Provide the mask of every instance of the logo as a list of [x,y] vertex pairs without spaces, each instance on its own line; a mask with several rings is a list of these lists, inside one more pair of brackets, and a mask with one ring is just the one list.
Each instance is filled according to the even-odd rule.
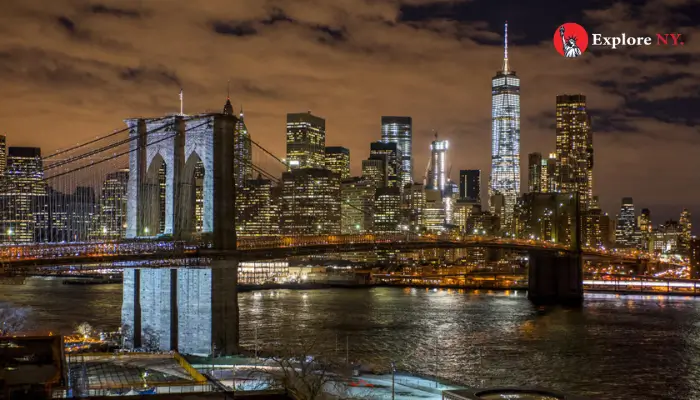
[[553,42],[554,46],[558,53],[567,58],[575,58],[580,56],[585,52],[588,47],[589,41],[587,32],[581,25],[574,23],[565,23],[558,28],[554,33]]

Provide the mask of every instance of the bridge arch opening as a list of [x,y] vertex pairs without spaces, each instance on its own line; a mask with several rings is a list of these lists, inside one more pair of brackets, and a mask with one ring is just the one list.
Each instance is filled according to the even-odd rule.
[[138,236],[156,236],[165,232],[166,218],[167,172],[168,174],[168,167],[162,155],[158,152],[150,162],[147,171],[143,189],[144,196],[143,203],[142,223],[140,224],[142,231],[137,233]]
[[181,213],[181,231],[183,236],[189,238],[204,231],[205,211],[204,203],[206,194],[204,182],[206,171],[203,161],[197,152],[193,151],[190,155],[185,163],[182,178],[183,185],[181,195],[183,201],[179,203],[182,208]]

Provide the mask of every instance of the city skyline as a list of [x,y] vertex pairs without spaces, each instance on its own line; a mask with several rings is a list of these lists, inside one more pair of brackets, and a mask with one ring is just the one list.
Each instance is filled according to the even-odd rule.
[[[301,68],[288,69],[285,82],[270,78],[279,72],[273,65],[266,69],[247,59],[237,63],[235,54],[225,57],[210,49],[211,56],[220,62],[207,62],[206,68],[181,61],[184,51],[164,54],[170,42],[160,50],[131,40],[127,33],[111,34],[110,28],[131,26],[148,31],[172,11],[108,6],[72,10],[54,3],[38,15],[27,14],[32,5],[11,4],[9,14],[19,21],[38,20],[51,35],[30,35],[31,26],[8,23],[6,28],[32,43],[8,42],[2,47],[15,56],[0,73],[12,94],[26,94],[8,97],[0,106],[1,133],[7,133],[10,146],[40,146],[46,154],[123,126],[121,119],[139,115],[158,115],[179,110],[179,88],[184,87],[185,113],[219,109],[226,96],[226,82],[232,75],[231,96],[235,109],[242,102],[250,135],[280,154],[284,154],[284,114],[309,109],[327,120],[327,146],[348,146],[352,155],[352,175],[359,175],[359,162],[369,154],[367,143],[381,139],[381,115],[404,115],[413,117],[414,179],[419,180],[428,158],[431,129],[437,129],[461,157],[451,156],[454,182],[460,169],[479,169],[488,174],[490,133],[489,80],[502,60],[502,20],[510,20],[511,59],[522,81],[521,161],[532,151],[547,154],[555,150],[553,120],[556,94],[575,93],[586,94],[591,114],[596,153],[594,195],[600,196],[604,210],[615,215],[622,197],[633,197],[638,208],[651,208],[656,223],[677,215],[683,207],[697,208],[700,198],[693,172],[698,169],[692,156],[699,150],[687,117],[667,116],[665,121],[635,117],[634,111],[655,96],[669,97],[678,83],[664,74],[680,74],[681,83],[697,79],[688,65],[671,63],[659,53],[678,54],[674,49],[634,49],[618,52],[592,48],[578,60],[565,60],[552,49],[551,36],[558,25],[571,19],[591,29],[612,34],[622,31],[639,34],[662,30],[644,20],[660,14],[669,17],[668,29],[691,33],[663,7],[663,2],[647,2],[638,20],[630,21],[625,6],[612,6],[606,14],[618,17],[616,24],[605,23],[603,10],[575,10],[573,15],[553,9],[561,18],[527,20],[535,12],[514,7],[504,13],[522,14],[480,16],[486,23],[445,20],[464,18],[468,9],[479,5],[416,2],[401,9],[390,4],[361,9],[350,1],[333,7],[347,12],[349,20],[343,23],[322,14],[328,6],[320,6],[317,14],[304,16],[285,2],[278,11],[266,9],[264,5],[239,3],[248,14],[217,15],[216,5],[191,11],[208,26],[194,32],[191,20],[181,25],[195,39],[212,34],[216,44],[248,54],[250,41],[271,52],[275,36],[285,32],[298,42],[280,56],[295,57],[292,50],[311,43]],[[411,66],[390,66],[383,74],[368,70],[370,59],[355,50],[362,44],[376,50],[381,46],[360,34],[361,26],[383,32],[392,45],[408,40],[416,47],[410,50],[391,49],[399,57],[415,59]],[[36,48],[48,50],[42,62],[28,69],[17,68],[32,63]],[[308,64],[322,49],[330,54],[328,65]],[[124,55],[140,54],[136,63],[106,55],[111,52]],[[371,21],[374,15],[396,23],[391,27],[379,26]],[[419,74],[424,79],[408,89],[403,80]],[[443,79],[420,73],[427,68],[438,69]],[[697,45],[689,41],[683,49],[684,54],[697,51]],[[24,134],[29,115],[34,123],[31,136]],[[521,163],[521,182],[527,182],[527,168]],[[387,61],[373,53],[372,60],[386,66]],[[631,75],[617,72],[625,67],[636,69]],[[50,74],[52,62],[60,67]],[[72,102],[72,95],[79,95],[80,102]],[[93,56],[77,57],[85,50]],[[189,51],[194,42],[182,43]],[[58,78],[62,84],[48,84]]]

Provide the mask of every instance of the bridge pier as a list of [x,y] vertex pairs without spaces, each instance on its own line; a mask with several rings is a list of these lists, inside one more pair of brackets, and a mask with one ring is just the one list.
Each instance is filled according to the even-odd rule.
[[528,283],[528,297],[534,304],[580,305],[583,300],[583,274],[580,254],[554,254],[550,252],[535,251],[530,254],[529,260]]

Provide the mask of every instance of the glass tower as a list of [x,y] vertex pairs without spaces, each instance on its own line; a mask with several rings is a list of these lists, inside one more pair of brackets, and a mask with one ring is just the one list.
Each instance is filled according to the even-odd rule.
[[428,189],[439,190],[441,194],[444,194],[447,186],[448,177],[446,169],[446,155],[449,145],[448,141],[444,140],[438,140],[437,134],[436,132],[435,139],[430,145],[431,153],[431,166],[427,185]]
[[585,95],[558,95],[556,99],[556,167],[557,186],[562,193],[578,193],[582,211],[588,210],[592,202],[593,164],[593,154],[592,137],[590,127],[590,119],[587,112]]
[[290,169],[305,168],[325,168],[325,147],[326,126],[325,119],[315,116],[309,112],[305,113],[287,114],[287,162]]
[[505,226],[511,226],[514,208],[520,189],[520,81],[515,72],[510,70],[508,60],[508,47],[507,24],[506,22],[504,38],[504,57],[502,70],[497,73],[492,79],[492,160],[489,190],[489,198],[496,194],[502,194],[505,200],[504,215]]
[[407,184],[412,183],[413,179],[412,146],[412,117],[381,116],[382,132],[382,141],[386,143],[396,143],[401,154],[401,188]]

